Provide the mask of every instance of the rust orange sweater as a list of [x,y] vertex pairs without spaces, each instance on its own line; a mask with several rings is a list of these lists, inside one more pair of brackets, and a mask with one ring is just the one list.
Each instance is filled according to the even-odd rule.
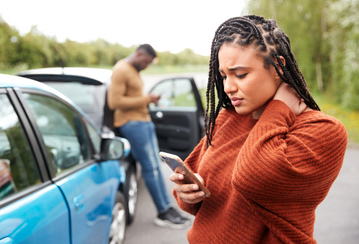
[[186,204],[174,193],[180,208],[196,216],[192,229],[187,234],[189,243],[251,243],[316,243],[313,237],[315,210],[319,203],[323,201],[341,168],[347,144],[347,135],[344,126],[336,119],[318,111],[312,111],[306,112],[297,117],[292,112],[283,102],[274,100],[270,102],[259,120],[252,120],[249,115],[245,116],[238,115],[234,109],[225,109],[221,111],[217,119],[211,146],[207,150],[205,137],[185,161],[193,171],[199,173],[203,178],[212,196],[196,204]]

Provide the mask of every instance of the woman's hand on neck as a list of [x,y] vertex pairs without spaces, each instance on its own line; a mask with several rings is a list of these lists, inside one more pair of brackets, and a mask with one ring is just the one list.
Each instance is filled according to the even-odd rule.
[[279,87],[275,95],[274,96],[273,100],[279,100],[285,103],[293,112],[296,116],[297,116],[303,113],[303,112],[311,110],[310,107],[308,110],[308,108],[304,101],[292,87],[288,84],[284,82],[279,86]]

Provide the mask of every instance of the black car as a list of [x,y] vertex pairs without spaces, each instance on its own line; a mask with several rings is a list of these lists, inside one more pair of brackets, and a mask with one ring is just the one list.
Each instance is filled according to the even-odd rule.
[[[152,120],[155,124],[160,150],[178,155],[184,160],[198,143],[203,136],[203,127],[204,123],[203,116],[204,112],[199,92],[193,78],[189,77],[175,77],[159,81],[149,92],[161,95],[158,105],[150,104],[149,109]],[[62,68],[47,68],[23,71],[16,75],[36,80],[40,82],[45,83],[59,91],[68,97],[88,115],[104,133],[113,133],[119,135],[112,129],[112,117],[113,113],[108,108],[106,100],[107,90],[111,80],[112,71],[106,69],[86,68],[66,67]],[[121,161],[126,169],[126,189],[125,193],[128,204],[128,213],[127,220],[130,224],[134,217],[136,211],[137,195],[137,182],[139,169],[139,165],[132,156],[128,156],[126,159]]]

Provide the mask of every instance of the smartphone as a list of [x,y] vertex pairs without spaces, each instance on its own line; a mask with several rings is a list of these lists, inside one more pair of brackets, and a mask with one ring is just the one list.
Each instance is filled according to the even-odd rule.
[[194,174],[184,163],[179,156],[173,154],[162,152],[159,153],[159,154],[162,160],[176,173],[181,173],[185,176],[184,177],[183,181],[186,183],[196,183],[199,187],[205,194],[206,197],[210,197],[212,195],[209,191],[202,183]]

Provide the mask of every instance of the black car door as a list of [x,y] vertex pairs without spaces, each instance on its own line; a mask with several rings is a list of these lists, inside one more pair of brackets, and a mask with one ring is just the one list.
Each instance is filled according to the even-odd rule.
[[149,109],[152,120],[156,127],[156,131],[160,149],[162,151],[172,153],[178,155],[184,160],[191,152],[198,143],[204,134],[203,125],[204,127],[204,112],[200,95],[193,78],[187,77],[179,77],[163,80],[158,83],[151,89],[150,93],[161,95],[158,105],[150,104]]

